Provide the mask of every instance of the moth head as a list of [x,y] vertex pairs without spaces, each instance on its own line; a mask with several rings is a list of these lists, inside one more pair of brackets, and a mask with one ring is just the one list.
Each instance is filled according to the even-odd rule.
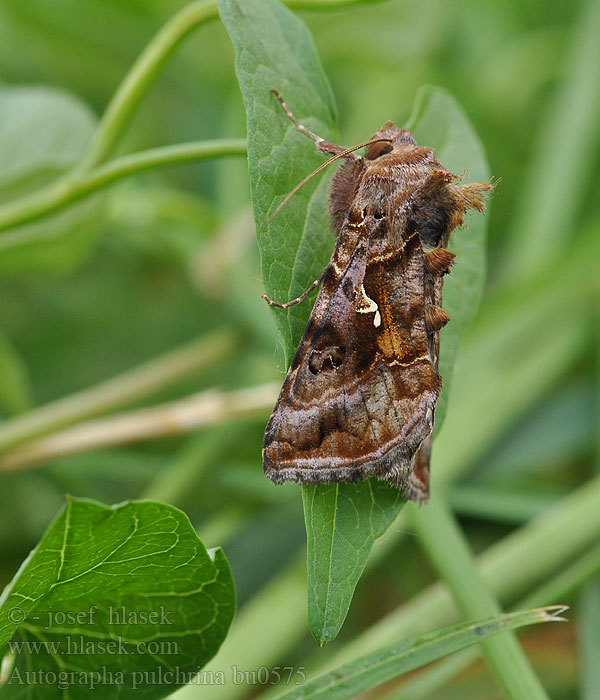
[[410,131],[403,129],[399,129],[396,125],[391,122],[387,122],[373,134],[372,139],[382,138],[391,140],[387,141],[383,141],[369,145],[366,150],[365,155],[367,159],[373,160],[384,154],[388,153],[395,149],[400,149],[406,146],[415,146],[417,145],[413,135]]

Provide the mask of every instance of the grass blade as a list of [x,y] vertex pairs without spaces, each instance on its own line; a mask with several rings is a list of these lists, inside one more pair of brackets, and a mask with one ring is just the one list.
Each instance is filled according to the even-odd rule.
[[549,607],[495,617],[482,622],[466,623],[442,629],[386,648],[363,657],[341,667],[281,696],[280,700],[319,700],[323,698],[330,700],[343,700],[355,697],[358,693],[381,684],[407,672],[486,639],[500,632],[515,629],[524,625],[563,619],[558,616],[565,610],[564,606]]
[[[432,498],[426,510],[414,510],[412,514],[421,541],[428,552],[442,579],[451,590],[454,598],[465,617],[470,617],[500,613],[500,607],[494,595],[486,585],[475,565],[472,555],[461,531],[440,496]],[[515,637],[507,634],[482,643],[483,652],[492,670],[508,697],[518,700],[547,700],[548,697]]]
[[600,576],[595,579],[583,590],[580,621],[580,645],[582,654],[581,667],[581,700],[595,700],[600,697],[600,667],[598,663],[600,656]]

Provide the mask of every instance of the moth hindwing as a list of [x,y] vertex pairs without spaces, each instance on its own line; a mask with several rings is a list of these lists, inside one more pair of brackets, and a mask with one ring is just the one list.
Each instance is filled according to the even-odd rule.
[[[375,476],[402,490],[404,497],[418,501],[429,498],[429,459],[435,408],[442,387],[438,370],[439,332],[450,319],[441,307],[443,279],[456,257],[447,248],[450,231],[463,223],[463,215],[470,207],[482,211],[484,192],[493,188],[488,182],[463,184],[436,159],[432,149],[417,145],[412,133],[387,122],[370,139],[363,157],[323,140],[299,124],[281,98],[276,94],[286,113],[300,131],[314,140],[319,150],[344,159],[344,163],[332,179],[329,209],[336,240],[330,263],[309,290],[320,284],[320,291],[265,432],[263,447],[263,464],[266,475],[276,483],[295,481],[312,484],[359,480]],[[283,305],[266,298],[269,303],[284,307],[303,300],[307,293]]]

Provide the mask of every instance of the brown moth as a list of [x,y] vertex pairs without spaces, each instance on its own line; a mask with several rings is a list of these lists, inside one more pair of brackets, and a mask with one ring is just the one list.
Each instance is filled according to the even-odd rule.
[[273,91],[296,128],[314,140],[319,150],[347,160],[332,180],[329,210],[336,241],[330,262],[316,282],[299,298],[281,305],[265,297],[269,303],[283,308],[303,300],[320,283],[321,289],[264,435],[263,462],[266,475],[276,483],[295,481],[310,484],[353,481],[374,476],[401,490],[405,498],[423,502],[429,495],[429,460],[435,409],[442,385],[438,371],[439,331],[450,319],[441,307],[443,278],[456,258],[447,248],[450,231],[463,223],[463,214],[470,208],[482,211],[484,192],[493,188],[488,182],[458,184],[458,177],[445,169],[429,147],[418,146],[411,132],[387,122],[371,137],[363,157],[320,138],[299,123],[278,94]]

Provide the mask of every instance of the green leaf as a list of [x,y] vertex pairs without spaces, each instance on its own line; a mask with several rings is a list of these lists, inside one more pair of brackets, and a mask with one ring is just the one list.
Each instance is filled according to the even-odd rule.
[[382,481],[373,478],[351,484],[332,484],[302,487],[302,496],[306,529],[308,588],[308,615],[311,632],[321,646],[336,638],[346,618],[355,588],[364,570],[375,540],[382,535],[394,521],[405,503],[400,492]]
[[[77,163],[94,131],[95,120],[88,107],[75,98],[61,91],[45,87],[11,87],[1,86],[0,91],[0,161],[3,165],[0,175],[0,204],[14,206],[19,199],[55,182],[69,171]],[[89,249],[96,230],[100,198],[93,197],[77,204],[62,212],[35,223],[17,227],[0,232],[0,273],[13,274],[26,270],[47,269],[64,269],[78,262]]]
[[[220,15],[235,48],[235,67],[247,114],[248,162],[251,190],[264,284],[268,296],[280,302],[297,297],[318,277],[329,260],[334,242],[328,232],[328,219],[326,211],[326,183],[314,177],[286,205],[269,225],[267,220],[279,202],[307,175],[324,162],[323,155],[318,153],[312,140],[298,132],[282,110],[271,90],[277,89],[298,119],[312,131],[327,139],[334,137],[335,113],[333,99],[308,30],[296,16],[276,0],[219,0]],[[274,319],[282,339],[288,365],[305,327],[312,306],[308,302],[285,309],[273,309]]]
[[472,645],[500,632],[514,629],[526,625],[562,619],[558,616],[565,608],[555,606],[551,608],[544,608],[498,616],[479,622],[464,623],[441,629],[383,649],[360,658],[319,677],[281,696],[279,700],[318,700],[323,697],[329,700],[343,700],[356,697],[360,692],[377,686],[410,671]]
[[312,632],[319,644],[323,645],[336,637],[346,616],[356,584],[362,573],[374,542],[391,524],[404,504],[399,491],[373,478],[366,481],[349,484],[345,483],[303,487],[303,498],[307,537],[307,557],[309,609],[309,619]]
[[376,539],[382,535],[393,522],[404,505],[401,493],[384,482],[373,478],[352,484],[306,485],[302,487],[307,540],[307,561],[309,621],[312,634],[321,646],[335,639],[344,622],[357,584],[364,570],[369,554]]
[[357,584],[364,570],[369,554],[376,539],[382,535],[392,523],[404,505],[400,492],[384,482],[373,478],[352,484],[306,485],[302,487],[307,539],[308,605],[311,631],[317,642],[322,645],[336,638],[346,617]]
[[220,549],[208,552],[197,537],[186,516],[176,508],[152,501],[134,502],[110,507],[90,501],[70,498],[0,598],[0,642],[6,654],[12,651],[14,664],[0,690],[0,698],[64,698],[66,689],[70,698],[88,697],[90,686],[95,685],[100,697],[115,697],[115,686],[121,686],[125,695],[135,690],[136,697],[161,698],[186,682],[215,654],[227,634],[234,613],[235,593],[228,562]]
[[[329,91],[307,30],[297,18],[277,2],[220,0],[221,16],[236,50],[236,69],[247,112],[249,173],[265,286],[269,296],[283,302],[298,295],[319,275],[332,250],[325,210],[325,180],[316,188],[312,180],[295,195],[269,226],[266,220],[282,197],[324,160],[308,138],[300,134],[287,119],[270,90],[277,88],[301,122],[325,138],[331,138],[332,107]],[[309,613],[312,632],[320,645],[334,639],[342,625],[374,540],[387,529],[403,505],[392,488],[374,481],[350,485],[304,486],[303,493],[308,543]],[[488,179],[488,168],[479,142],[463,113],[450,96],[437,88],[426,88],[420,92],[409,125],[420,143],[434,147],[441,162],[456,173],[467,171],[470,180]],[[438,404],[436,430],[443,420],[451,371],[461,334],[478,305],[484,278],[484,219],[480,216],[469,229],[455,232],[453,245],[458,261],[446,285],[444,305],[452,320],[443,333],[440,354],[440,368],[446,387]],[[310,304],[299,304],[287,310],[274,309],[274,315],[289,363],[310,312]],[[329,578],[336,575],[336,586]]]

